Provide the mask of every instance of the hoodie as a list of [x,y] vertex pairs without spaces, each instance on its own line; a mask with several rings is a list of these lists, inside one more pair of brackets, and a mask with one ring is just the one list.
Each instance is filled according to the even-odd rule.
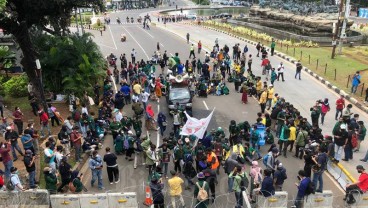
[[238,166],[239,164],[237,160],[237,154],[235,153],[231,153],[230,157],[225,161],[224,168],[226,173],[229,174],[234,170],[234,168]]
[[275,183],[277,185],[282,185],[287,178],[286,169],[283,167],[278,167],[274,174],[274,180],[276,180]]

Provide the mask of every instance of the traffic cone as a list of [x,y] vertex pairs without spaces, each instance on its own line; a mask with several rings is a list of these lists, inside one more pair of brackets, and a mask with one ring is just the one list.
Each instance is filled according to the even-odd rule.
[[145,193],[146,197],[145,195],[145,200],[143,204],[147,206],[151,206],[153,203],[151,196],[151,193],[150,188],[151,187],[147,186],[145,188]]

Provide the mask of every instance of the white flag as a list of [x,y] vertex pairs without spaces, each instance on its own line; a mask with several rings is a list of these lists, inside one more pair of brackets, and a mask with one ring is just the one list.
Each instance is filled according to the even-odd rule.
[[198,139],[202,139],[207,128],[211,120],[214,110],[205,118],[203,118],[199,120],[193,117],[190,117],[185,111],[186,117],[187,115],[187,120],[185,124],[182,129],[181,133],[179,134],[184,135],[195,135]]

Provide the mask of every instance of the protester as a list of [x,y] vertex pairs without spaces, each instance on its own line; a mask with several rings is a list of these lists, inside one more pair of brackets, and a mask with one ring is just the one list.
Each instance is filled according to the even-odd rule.
[[57,185],[58,181],[57,176],[58,178],[58,173],[54,173],[56,172],[51,168],[49,167],[45,167],[43,171],[45,179],[46,184],[46,188],[50,194],[56,194],[57,190]]
[[102,174],[103,162],[101,158],[96,150],[94,150],[90,159],[89,160],[89,168],[91,169],[92,173],[91,186],[93,187],[96,180],[98,181],[98,189],[100,190],[104,190],[102,179]]
[[58,187],[57,192],[63,192],[64,187],[68,185],[70,182],[71,177],[72,169],[71,165],[68,162],[68,158],[64,156],[62,159],[58,170],[61,177],[61,185]]
[[304,170],[300,170],[298,173],[298,175],[299,183],[295,183],[295,186],[296,184],[298,190],[297,195],[295,199],[294,204],[295,208],[302,208],[304,203],[304,198],[307,194],[306,192],[308,188],[309,184],[311,181],[309,177],[306,177]]
[[354,204],[356,201],[353,195],[354,192],[357,192],[361,194],[366,192],[368,189],[368,175],[365,170],[365,169],[362,165],[358,165],[356,168],[357,171],[360,175],[358,181],[354,183],[346,185],[346,194],[344,198],[344,200],[346,200],[348,204]]
[[176,171],[172,170],[170,172],[172,176],[173,177],[168,180],[169,189],[169,193],[171,200],[172,207],[174,208],[178,207],[175,205],[180,201],[181,206],[184,207],[185,207],[185,203],[182,194],[182,185],[184,182],[179,176],[178,178],[178,174]]
[[8,143],[0,142],[0,153],[4,167],[5,167],[5,179],[8,180],[10,179],[11,173],[11,169],[13,166],[13,160],[11,158],[9,153],[11,149],[11,145],[10,141],[6,142]]
[[284,182],[287,178],[286,170],[282,163],[280,163],[277,165],[277,169],[274,174],[273,179],[276,191],[282,191],[283,186]]
[[113,182],[117,183],[120,181],[119,172],[119,168],[117,162],[117,156],[113,153],[110,152],[110,148],[108,147],[105,148],[106,153],[104,156],[103,160],[106,164],[107,168],[107,172],[110,184],[113,184]]
[[203,172],[201,172],[197,174],[198,182],[196,182],[194,192],[194,198],[197,198],[195,207],[198,208],[207,208],[209,203],[208,194],[206,198],[203,194],[202,192],[209,194],[209,188],[210,190],[208,183],[206,182],[206,178]]
[[24,164],[26,168],[27,174],[28,172],[28,176],[29,188],[31,188],[32,189],[37,187],[35,183],[36,181],[36,169],[35,162],[36,156],[33,156],[33,152],[31,150],[27,150],[25,151]]
[[[9,178],[10,182],[8,183],[11,183],[14,187],[14,191],[24,191],[26,190],[23,186],[20,180],[19,176],[19,172],[17,168],[15,167],[11,167],[10,170],[11,174]],[[11,191],[10,189],[9,191]]]

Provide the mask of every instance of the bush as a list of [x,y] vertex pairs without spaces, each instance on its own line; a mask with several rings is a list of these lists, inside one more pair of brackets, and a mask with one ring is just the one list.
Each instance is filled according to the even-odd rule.
[[4,91],[6,95],[9,95],[13,97],[22,97],[27,96],[28,93],[27,88],[28,83],[28,79],[26,75],[23,75],[19,76],[15,76],[10,79],[6,82],[4,84]]

